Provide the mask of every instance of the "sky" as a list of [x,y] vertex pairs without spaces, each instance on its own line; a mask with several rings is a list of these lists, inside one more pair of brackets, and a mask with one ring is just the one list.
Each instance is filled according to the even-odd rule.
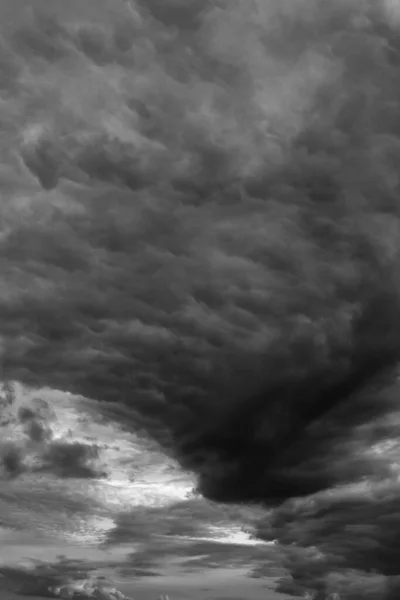
[[162,593],[178,598],[283,598],[288,593],[319,598],[339,592],[341,600],[394,600],[399,595],[399,471],[400,250],[399,3],[381,0],[5,0],[0,3],[0,431],[0,592],[12,596],[151,599]]
[[70,589],[86,583],[88,597],[95,588],[103,589],[104,598],[113,598],[113,587],[129,597],[155,598],[171,589],[174,597],[192,588],[203,597],[222,592],[234,576],[238,581],[230,592],[234,598],[246,589],[257,598],[267,584],[250,577],[252,570],[268,556],[275,562],[269,545],[253,539],[245,529],[257,513],[208,502],[193,491],[195,482],[192,474],[184,472],[153,443],[142,436],[125,430],[117,423],[98,413],[96,402],[52,389],[33,390],[16,382],[2,387],[2,474],[0,482],[1,521],[0,526],[0,589],[25,595],[45,593],[48,587]]
[[[212,506],[193,492],[195,481],[192,474],[184,471],[141,432],[128,431],[121,423],[98,410],[98,402],[54,388],[30,386],[4,380],[1,422],[2,435],[1,450],[3,470],[0,481],[1,522],[0,527],[0,594],[42,595],[56,597],[57,587],[67,592],[85,584],[88,597],[102,589],[103,598],[114,598],[113,589],[123,590],[127,597],[153,598],[172,589],[174,597],[191,589],[196,593],[204,586],[204,573],[206,568],[209,589],[200,594],[202,598],[213,592],[223,594],[235,567],[238,575],[236,586],[231,591],[234,597],[244,589],[257,597],[264,588],[246,575],[255,557],[262,558],[264,544],[253,541],[242,529],[249,520],[238,511]],[[52,1],[34,2],[40,18],[50,15],[64,25],[84,22],[106,24],[128,16],[126,4],[106,0]],[[31,20],[32,2],[1,2],[0,17],[5,40],[20,27],[42,34]],[[53,73],[44,73],[43,86],[57,87],[56,77],[65,78],[65,69],[56,65]],[[35,47],[28,47],[24,57],[26,69],[34,71],[40,54]],[[52,107],[47,106],[39,85],[27,83],[33,93],[39,92],[39,105],[43,101],[43,118],[52,117]],[[82,97],[72,77],[69,99],[80,110]],[[42,125],[34,121],[22,134],[28,136]],[[28,181],[27,195],[38,192],[36,182]],[[79,87],[79,62],[72,70]],[[85,109],[91,111],[91,97]],[[20,171],[17,176],[21,183],[24,178]],[[136,593],[139,580],[143,589]],[[18,107],[14,117],[19,120]]]

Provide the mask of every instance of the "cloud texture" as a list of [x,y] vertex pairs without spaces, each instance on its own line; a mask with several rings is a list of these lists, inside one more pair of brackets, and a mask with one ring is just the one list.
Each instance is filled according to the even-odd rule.
[[35,397],[21,403],[17,398],[12,384],[7,383],[3,385],[1,434],[2,439],[0,445],[0,462],[4,474],[12,478],[28,472],[39,475],[47,473],[56,477],[83,479],[99,478],[105,475],[100,466],[100,447],[92,443],[68,439],[68,435],[60,436],[55,435],[59,421],[50,404],[44,399]]
[[[336,0],[217,0],[213,2],[155,0],[132,3],[130,16],[104,26],[82,23],[62,24],[38,15],[2,42],[1,83],[1,262],[0,327],[5,376],[35,386],[48,386],[126,407],[130,427],[149,434],[188,469],[196,472],[202,493],[213,500],[261,502],[271,506],[347,484],[396,479],[396,452],[381,452],[379,444],[397,437],[400,300],[399,291],[399,33],[383,2]],[[364,511],[368,523],[387,506],[373,500]],[[393,574],[381,565],[392,560],[384,553],[370,560],[372,568]],[[62,466],[64,448],[52,454]],[[354,513],[338,506],[344,520]],[[307,545],[300,531],[296,543]]]
[[68,598],[77,597],[83,600],[93,598],[100,600],[129,600],[123,593],[116,589],[114,585],[104,576],[97,576],[96,572],[101,564],[89,563],[59,557],[59,561],[51,563],[40,563],[27,568],[0,567],[0,590],[9,590],[21,596],[48,598]]

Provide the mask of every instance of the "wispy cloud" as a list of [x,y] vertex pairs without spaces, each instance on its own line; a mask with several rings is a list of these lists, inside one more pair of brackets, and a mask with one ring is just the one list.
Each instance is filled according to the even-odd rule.
[[[4,479],[0,485],[0,502],[4,525],[12,531],[26,531],[42,543],[51,540],[72,544],[79,543],[92,546],[103,541],[109,532],[114,530],[125,511],[138,507],[139,512],[173,504],[186,498],[193,485],[191,478],[180,471],[174,461],[169,459],[152,443],[140,436],[123,430],[114,422],[96,413],[96,403],[67,394],[46,389],[39,392],[16,384],[10,387],[2,424],[2,454]],[[149,530],[144,537],[151,535]]]
[[95,597],[104,600],[129,600],[122,592],[118,591],[113,583],[107,577],[95,574],[104,565],[60,558],[58,562],[50,563],[38,563],[28,568],[0,567],[0,588],[4,591],[9,590],[23,596],[38,596],[46,598],[69,597],[79,594],[79,597],[89,599]]
[[238,567],[252,569],[261,562],[276,563],[277,555],[276,548],[251,537],[244,531],[251,519],[246,520],[240,512],[231,507],[211,503],[202,498],[183,501],[166,506],[152,507],[138,507],[130,512],[122,513],[115,518],[115,527],[109,531],[104,547],[115,547],[122,546],[127,550],[131,547],[130,560],[119,569],[124,576],[131,576],[139,571],[143,574],[165,573],[172,570],[184,573],[194,572],[206,568],[217,569],[222,567],[226,569]]

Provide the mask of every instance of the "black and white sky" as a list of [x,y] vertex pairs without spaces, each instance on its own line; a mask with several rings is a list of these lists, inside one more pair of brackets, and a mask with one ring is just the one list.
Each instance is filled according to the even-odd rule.
[[400,495],[399,476],[400,243],[399,8],[392,0],[1,0],[0,5],[0,399],[0,593],[11,595],[66,596],[149,599],[163,592],[177,598],[276,598],[276,579],[280,592],[340,593],[343,599],[365,598],[365,588],[379,600],[399,598]]
[[155,597],[166,589],[178,585],[178,594],[194,588],[197,595],[205,586],[203,578],[207,573],[211,592],[231,584],[232,574],[239,578],[239,590],[253,586],[256,597],[260,590],[247,576],[268,556],[275,562],[271,547],[251,538],[242,528],[251,525],[258,511],[217,505],[193,493],[194,479],[147,439],[123,428],[111,418],[99,413],[97,403],[72,394],[44,388],[34,391],[19,384],[4,387],[2,398],[2,475],[0,485],[1,525],[0,572],[5,590],[17,590],[23,595],[46,591],[47,587],[71,589],[87,584],[88,598],[103,576],[110,590],[117,585],[137,597],[136,588],[142,584],[144,597]]

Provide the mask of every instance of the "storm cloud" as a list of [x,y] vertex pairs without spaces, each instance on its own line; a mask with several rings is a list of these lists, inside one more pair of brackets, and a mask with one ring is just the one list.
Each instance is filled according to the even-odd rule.
[[[396,480],[396,455],[380,451],[381,443],[398,437],[399,284],[400,214],[399,201],[399,26],[382,1],[302,0],[157,1],[132,3],[130,14],[107,25],[55,24],[37,15],[5,40],[5,89],[0,114],[3,133],[0,143],[2,180],[0,329],[5,376],[36,387],[47,386],[127,408],[129,419],[124,425],[152,437],[186,469],[196,472],[200,492],[210,499],[227,502],[258,502],[271,507],[340,486]],[[373,501],[364,518],[373,519],[387,506]],[[390,558],[382,553],[371,568],[390,573],[381,567]],[[352,510],[338,508],[351,521]]]

